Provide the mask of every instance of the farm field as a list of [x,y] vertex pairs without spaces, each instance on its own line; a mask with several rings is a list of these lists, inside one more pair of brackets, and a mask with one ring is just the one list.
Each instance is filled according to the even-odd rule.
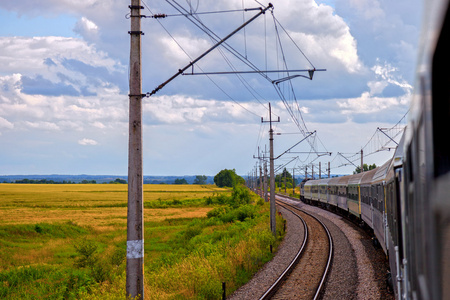
[[[126,220],[127,206],[127,185],[117,184],[0,184],[0,299],[123,299],[125,294]],[[231,292],[246,281],[263,263],[273,256],[268,250],[271,243],[276,247],[277,241],[268,230],[268,205],[242,187],[231,189],[218,188],[214,185],[144,185],[145,274],[146,288],[145,299],[212,299],[221,294],[221,281],[227,281],[227,292]]]

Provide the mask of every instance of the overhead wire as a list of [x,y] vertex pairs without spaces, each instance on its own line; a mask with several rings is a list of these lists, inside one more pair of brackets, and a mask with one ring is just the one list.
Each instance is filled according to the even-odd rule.
[[[230,95],[221,87],[209,76],[207,74],[207,78],[222,92],[231,100],[242,108],[246,111],[252,114],[257,117],[261,117],[259,115],[251,111],[242,105]],[[191,61],[193,59],[192,58],[182,46],[178,42],[175,38],[165,27],[158,19],[156,19],[157,21],[164,30],[177,45],[187,56]],[[142,2],[147,9],[148,9],[151,14],[153,14],[153,13],[147,4],[143,1]],[[200,66],[197,65],[198,68],[203,71]]]
[[[220,45],[226,49],[250,68],[261,75],[268,80],[271,81],[271,79],[260,70],[250,61],[246,58],[240,53],[226,42],[225,42]],[[196,26],[205,33],[217,43],[222,39],[206,26],[196,15],[192,14],[185,14],[185,17]],[[179,11],[185,10],[177,1],[173,0],[166,0],[166,2]],[[171,1],[174,2],[175,3],[171,3]]]
[[[265,72],[261,70],[248,59],[246,44],[246,33],[244,30],[245,56],[225,42],[221,46],[250,68],[259,74],[274,85],[276,91],[291,116],[292,120],[296,125],[305,137],[308,130],[302,115],[291,79],[281,86],[287,86],[288,99],[285,95],[287,93],[277,84],[273,84],[273,80]],[[205,25],[198,16],[209,12],[198,13],[199,1],[197,1],[197,7],[193,7],[192,1],[186,0],[189,7],[189,12],[175,0],[166,0],[166,2],[179,12],[179,15],[185,17],[197,27],[208,35],[213,42],[219,42],[221,38]],[[278,29],[280,27],[310,64],[314,69],[314,66],[301,49],[274,15],[272,10],[272,14],[277,35],[276,39],[277,45],[276,49],[280,51],[284,70],[288,70],[287,63]],[[265,99],[244,79],[242,75],[236,74],[237,77],[253,97],[257,101],[267,110],[267,106],[258,99]],[[250,113],[259,117],[257,114],[249,110],[233,98],[208,75],[206,75],[211,82],[231,100]],[[264,16],[265,20],[264,24],[265,64],[267,70],[267,27],[266,16]],[[192,59],[190,56],[176,40],[174,36],[163,26],[161,22],[157,19],[158,22],[167,33],[190,59]],[[232,70],[236,72],[236,69],[231,61],[222,50],[218,48],[219,52]],[[317,153],[317,147],[308,139],[312,150]],[[222,12],[243,11],[243,15],[247,9],[237,10],[217,11],[217,13]],[[152,15],[153,13],[148,6],[143,2]],[[261,3],[255,0],[259,5],[263,6]],[[197,65],[198,68],[203,71],[201,67]],[[289,70],[286,72],[289,77]],[[165,15],[168,16],[176,16],[174,15]]]
[[[185,14],[186,18],[210,37],[212,41],[216,43],[220,41],[220,37],[216,34],[203,23],[199,17],[192,14]],[[267,75],[261,74],[261,71],[251,62],[238,51],[228,44],[229,43],[224,42],[221,46],[227,50],[241,61],[267,79]],[[259,101],[257,94],[261,99],[265,98],[259,94],[240,74],[235,74],[244,86],[257,101],[268,111],[268,108],[265,104]],[[168,3],[178,11],[181,12],[186,10],[177,1],[171,0],[175,3],[170,3],[170,1],[166,0],[167,4]],[[217,48],[227,63],[233,71],[236,71],[236,68],[234,68],[230,60],[226,58],[225,54],[221,51],[220,47]]]

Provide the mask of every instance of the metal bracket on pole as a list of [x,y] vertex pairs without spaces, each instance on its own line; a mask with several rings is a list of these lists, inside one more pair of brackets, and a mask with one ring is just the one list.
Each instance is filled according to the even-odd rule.
[[156,88],[151,92],[149,94],[150,96],[153,95],[161,89],[167,84],[174,79],[180,75],[185,71],[196,63],[201,59],[211,52],[213,50],[222,44],[232,36],[238,32],[258,17],[263,14],[269,9],[273,7],[273,6],[270,2],[267,7],[263,9],[257,14],[244,23],[213,46],[202,54],[187,65],[181,69],[177,70],[179,71],[171,77]]
[[287,153],[293,148],[305,140],[310,136],[314,134],[315,133],[317,132],[315,131],[312,132],[306,136],[301,140],[295,144],[287,150],[275,158],[276,159],[280,158],[283,155]]
[[398,143],[394,140],[380,128],[378,126],[377,130],[378,130],[388,137],[388,138],[398,146]]
[[337,154],[341,156],[345,159],[351,164],[356,167],[359,167],[356,165],[342,154],[343,153],[338,152]]

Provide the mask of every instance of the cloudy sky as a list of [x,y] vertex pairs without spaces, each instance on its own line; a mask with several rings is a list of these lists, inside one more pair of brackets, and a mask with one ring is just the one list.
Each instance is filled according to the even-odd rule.
[[[246,175],[255,167],[257,152],[268,148],[268,123],[261,123],[261,118],[269,120],[268,103],[272,105],[273,119],[280,117],[280,123],[275,123],[275,156],[279,155],[302,139],[307,132],[317,132],[277,160],[277,166],[292,161],[287,168],[300,168],[311,162],[324,165],[331,161],[332,173],[351,173],[355,166],[342,166],[347,158],[363,149],[368,155],[386,142],[382,134],[374,134],[377,128],[391,128],[407,113],[413,84],[422,5],[419,0],[273,0],[274,7],[228,40],[225,48],[217,48],[188,71],[196,73],[259,70],[283,70],[326,69],[325,73],[316,71],[312,80],[299,76],[284,80],[289,76],[309,73],[270,73],[260,74],[179,76],[150,98],[144,98],[144,175],[213,175],[225,168],[235,168],[239,174]],[[129,3],[125,1],[72,0],[0,1],[0,174],[127,174],[128,128]],[[213,45],[215,37],[223,38],[258,12],[253,10],[242,12],[242,8],[255,8],[268,5],[268,1],[240,0],[190,0],[166,1],[146,0],[142,28],[143,94],[150,92]],[[382,164],[393,154],[385,151],[365,157],[363,162]],[[196,14],[196,24],[181,14],[174,7]],[[170,15],[162,20],[150,16],[162,13]],[[200,29],[201,23],[209,30],[209,35]],[[224,11],[216,14],[202,14],[210,11]],[[317,156],[330,151],[332,156]]]

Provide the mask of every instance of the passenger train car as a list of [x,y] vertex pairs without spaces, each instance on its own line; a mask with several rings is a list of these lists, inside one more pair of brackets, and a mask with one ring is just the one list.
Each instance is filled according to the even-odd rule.
[[301,184],[301,197],[303,201],[316,203],[345,213],[368,225],[388,256],[396,299],[450,299],[450,154],[448,126],[450,119],[450,20],[448,0],[434,0],[425,2],[422,33],[414,94],[412,98],[407,128],[392,158],[382,166],[368,172],[329,179],[311,180]]

